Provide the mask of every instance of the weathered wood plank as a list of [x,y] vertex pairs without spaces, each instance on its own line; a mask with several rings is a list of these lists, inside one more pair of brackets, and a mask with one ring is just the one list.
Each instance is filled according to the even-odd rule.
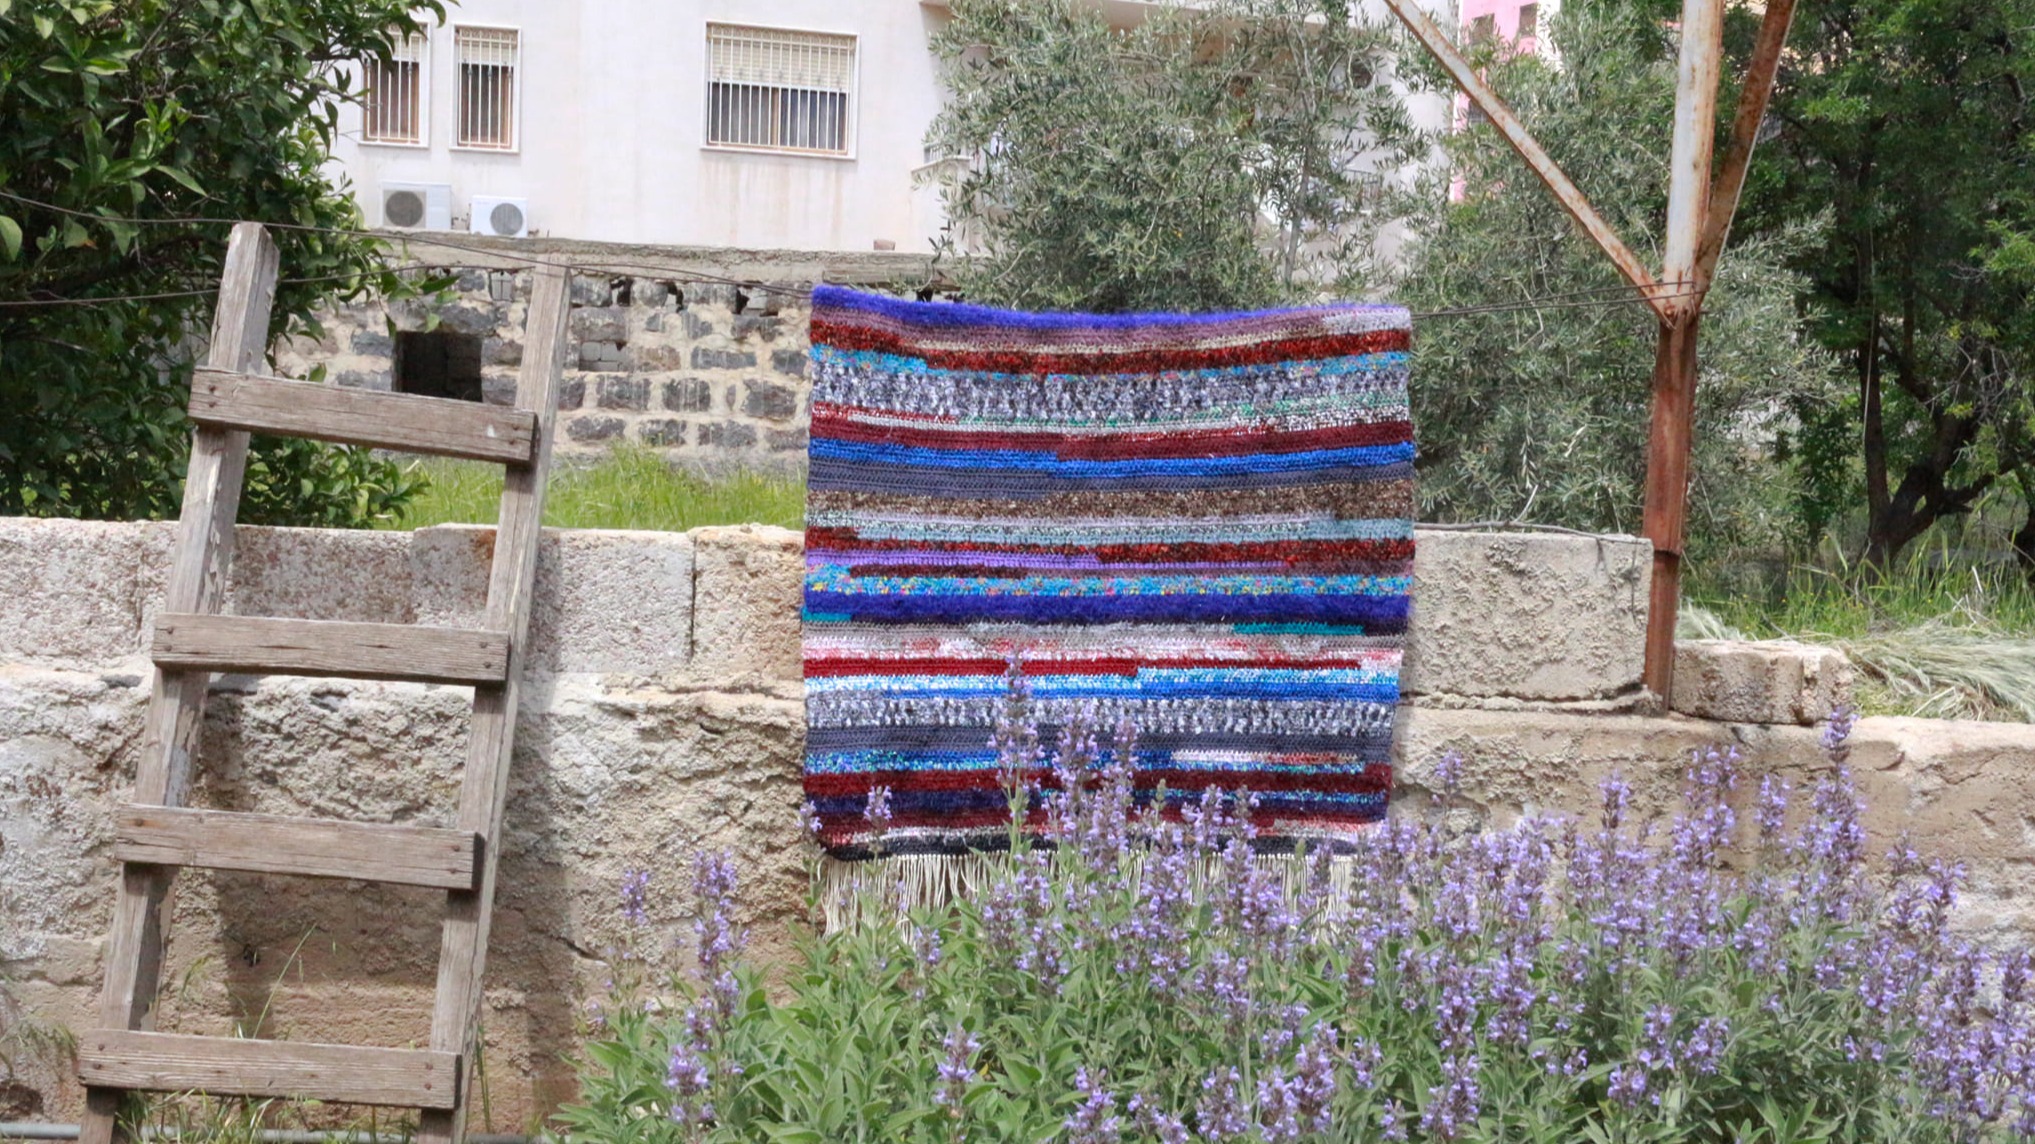
[[[248,447],[248,433],[201,426],[195,430],[163,604],[164,610],[199,614],[217,609],[228,574]],[[141,865],[123,867],[109,930],[98,1023],[108,1029],[146,1028],[154,1016],[163,947],[161,927],[174,870]],[[279,252],[263,226],[244,222],[234,227],[228,245],[206,362],[214,368],[242,371],[258,370],[265,357],[270,316],[279,268]],[[206,672],[159,670],[154,675],[133,793],[136,802],[176,806],[186,800],[192,761],[198,749],[209,679]],[[80,1144],[112,1144],[118,1133],[119,1093],[94,1087],[86,1076],[87,1096]]]
[[459,1104],[461,1065],[459,1055],[425,1050],[395,1049],[180,1035],[103,1029],[82,1037],[78,1053],[80,1073],[88,1085],[110,1089],[307,1098],[337,1102],[445,1109]]
[[1661,318],[1672,319],[1668,295],[1674,293],[1656,280],[1576,186],[1472,65],[1459,53],[1443,30],[1412,0],[1384,0],[1390,9],[1464,92],[1489,117],[1491,124],[1544,184],[1573,219],[1589,235]]
[[188,411],[193,420],[203,424],[380,448],[513,464],[528,464],[534,445],[535,418],[530,412],[454,400],[346,388],[204,368],[195,372]]
[[460,684],[501,683],[508,673],[509,641],[504,632],[405,625],[166,613],[157,619],[152,658],[159,667],[216,672],[320,676]]
[[116,814],[116,860],[314,877],[357,879],[394,884],[470,891],[476,883],[480,838],[475,832],[438,828],[311,819],[248,813],[127,805]]
[[[477,1029],[497,870],[498,841],[507,791],[525,636],[528,631],[546,480],[550,463],[564,343],[569,277],[560,267],[542,267],[535,271],[516,405],[533,412],[538,420],[538,450],[531,466],[508,469],[502,497],[486,613],[487,625],[510,634],[511,660],[504,685],[475,688],[467,765],[455,825],[482,834],[484,847],[480,888],[470,893],[448,893],[430,1045],[436,1050],[468,1056]],[[465,1106],[420,1116],[417,1144],[458,1144],[465,1132]]]

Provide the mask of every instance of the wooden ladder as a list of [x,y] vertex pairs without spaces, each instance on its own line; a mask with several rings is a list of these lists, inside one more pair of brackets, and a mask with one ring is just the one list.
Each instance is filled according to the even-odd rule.
[[[516,713],[556,405],[568,275],[556,267],[536,270],[515,408],[351,389],[260,376],[278,270],[278,248],[259,224],[240,223],[231,234],[206,367],[196,371],[189,410],[196,427],[166,592],[153,643],[154,676],[133,802],[118,812],[114,855],[122,873],[107,948],[99,1028],[80,1039],[78,1072],[88,1095],[83,1144],[110,1144],[122,1134],[122,1094],[137,1090],[301,1098],[421,1109],[420,1140],[457,1142],[463,1135]],[[503,463],[506,471],[483,629],[221,616],[251,431]],[[182,866],[382,882],[443,889],[446,898],[430,1046],[400,1049],[168,1034],[150,1031],[162,966],[166,905],[174,874]],[[455,823],[449,828],[385,825],[186,808],[207,692],[213,672],[414,680],[473,686],[472,727]]]

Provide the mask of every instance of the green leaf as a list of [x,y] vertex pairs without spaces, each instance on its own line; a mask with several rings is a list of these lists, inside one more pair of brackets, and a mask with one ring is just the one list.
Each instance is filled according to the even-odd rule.
[[[9,217],[0,214],[0,249],[4,249],[7,260],[12,261],[18,258],[23,239],[22,232],[18,223]],[[5,10],[4,0],[0,0],[0,14],[4,14]]]
[[155,169],[163,173],[194,193],[202,196],[205,192],[202,186],[188,173],[177,167],[165,164],[158,164]]

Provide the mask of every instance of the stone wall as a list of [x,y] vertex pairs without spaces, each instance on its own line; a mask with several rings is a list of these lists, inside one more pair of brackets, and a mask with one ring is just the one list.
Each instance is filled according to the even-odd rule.
[[653,448],[674,459],[705,467],[795,468],[803,464],[808,414],[805,366],[809,305],[801,292],[814,281],[846,282],[888,291],[913,289],[933,278],[929,259],[919,255],[714,251],[541,240],[511,241],[475,239],[472,249],[415,244],[401,252],[400,262],[444,269],[457,279],[448,297],[347,303],[322,316],[321,336],[292,339],[278,348],[276,366],[284,376],[311,377],[317,369],[338,385],[385,390],[393,388],[399,335],[439,329],[479,340],[480,399],[511,403],[522,352],[531,271],[518,265],[517,255],[578,266],[571,293],[565,382],[561,398],[561,456],[594,455],[625,441]]
[[[621,871],[650,868],[654,924],[674,936],[687,931],[686,866],[700,848],[732,849],[741,867],[746,920],[764,957],[781,963],[804,922],[805,867],[795,821],[802,719],[798,650],[799,535],[778,529],[736,526],[683,533],[551,532],[541,546],[530,678],[520,721],[486,994],[487,1129],[524,1131],[569,1094],[576,1017],[607,975]],[[1638,685],[1648,552],[1638,540],[1423,532],[1395,814],[1432,812],[1425,784],[1443,753],[1464,755],[1471,808],[1496,824],[1533,810],[1582,810],[1604,774],[1622,769],[1650,812],[1668,805],[1688,751],[1722,739],[1740,744],[1753,767],[1807,773],[1820,760],[1813,721],[1837,692],[1838,666],[1823,663],[1811,688],[1799,663],[1731,648],[1690,647],[1711,682],[1676,701],[1692,711],[1716,702],[1774,723],[1723,723],[1660,711]],[[76,1029],[91,1025],[112,890],[110,820],[132,781],[149,669],[145,653],[169,547],[169,525],[0,520],[0,764],[0,984],[0,1023],[25,1013]],[[262,1016],[261,1035],[404,1046],[426,1036],[437,943],[432,894],[372,886],[192,871],[180,880],[160,1027],[222,1034]],[[468,691],[455,687],[223,676],[213,686],[195,802],[224,809],[443,825],[462,763]],[[1982,935],[2025,936],[2034,926],[2035,728],[1872,718],[1861,723],[1853,756],[1873,801],[1876,840],[1905,831],[1972,864],[1977,886],[1963,924]],[[241,613],[451,625],[478,619],[491,530],[451,526],[397,534],[241,528],[230,605]],[[79,1096],[62,1061],[30,1060],[0,1084],[0,1119],[75,1120]],[[1759,683],[1757,663],[1780,663]]]

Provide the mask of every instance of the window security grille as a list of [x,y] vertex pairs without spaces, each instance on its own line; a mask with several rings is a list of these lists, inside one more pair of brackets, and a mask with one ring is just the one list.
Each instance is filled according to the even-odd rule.
[[519,60],[519,32],[510,29],[460,27],[455,31],[458,78],[457,145],[469,148],[512,150],[516,147],[516,89]]
[[844,155],[850,150],[851,105],[855,76],[855,39],[848,36],[715,24],[708,25],[709,66],[708,144]]
[[426,71],[428,42],[422,34],[410,34],[397,41],[388,60],[371,59],[365,64],[364,141],[385,143],[418,144],[423,143],[424,105],[423,81]]

